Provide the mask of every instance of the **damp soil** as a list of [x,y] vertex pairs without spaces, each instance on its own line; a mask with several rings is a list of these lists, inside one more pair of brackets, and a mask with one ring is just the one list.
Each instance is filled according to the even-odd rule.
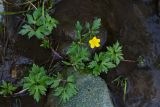
[[25,96],[17,97],[11,97],[3,98],[5,97],[0,97],[0,106],[3,107],[44,107],[45,101],[45,100],[43,97],[39,103],[35,102],[33,98],[31,96],[23,95]]
[[[78,20],[83,22],[88,21],[92,21],[96,17],[102,18],[102,34],[107,31],[107,40],[105,40],[102,49],[118,40],[122,44],[124,56],[126,60],[121,63],[118,68],[114,69],[107,74],[102,74],[101,76],[106,82],[110,90],[112,99],[114,103],[115,107],[160,107],[160,65],[160,13],[160,1],[158,0],[91,0],[58,0],[54,12],[52,14],[60,23],[59,27],[56,30],[51,36],[51,38],[57,51],[63,55],[66,47],[70,44],[72,40],[72,35],[70,38],[69,34],[74,35],[74,23]],[[20,80],[27,72],[28,67],[35,63],[42,65],[47,65],[51,62],[54,57],[57,62],[57,60],[51,52],[50,50],[43,49],[39,46],[40,42],[35,37],[30,40],[17,34],[20,28],[23,23],[24,17],[23,15],[8,15],[6,16],[0,16],[1,23],[0,44],[0,80],[6,80],[11,82],[15,84],[18,84]],[[45,102],[45,98],[42,99],[40,103],[36,103],[29,95],[25,95],[14,97],[0,98],[0,107],[44,107]],[[123,88],[118,86],[112,82],[116,77],[121,76],[127,78],[127,84],[126,101],[123,100]],[[0,7],[1,11],[20,11],[20,7],[12,7],[5,4],[3,6],[1,3]],[[144,61],[143,65],[137,63],[138,56],[142,56]],[[9,1],[13,3],[13,0]]]

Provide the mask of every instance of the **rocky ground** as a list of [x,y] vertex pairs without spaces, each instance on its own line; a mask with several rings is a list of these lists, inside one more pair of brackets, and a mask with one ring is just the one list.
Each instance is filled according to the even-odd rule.
[[[52,35],[52,39],[55,44],[57,50],[57,51],[64,55],[66,49],[74,39],[75,33],[74,27],[77,20],[83,22],[87,21],[91,22],[95,17],[102,18],[102,24],[101,35],[98,36],[103,40],[102,45],[102,49],[118,40],[123,45],[123,51],[125,59],[135,61],[142,55],[144,61],[143,65],[137,65],[137,63],[129,62],[122,62],[116,70],[114,70],[107,75],[102,75],[102,78],[107,81],[105,82],[99,77],[94,77],[89,75],[85,75],[86,78],[79,78],[77,84],[81,88],[80,93],[64,106],[64,107],[74,107],[72,105],[77,105],[75,107],[82,107],[80,104],[86,104],[84,107],[90,107],[90,103],[86,102],[95,102],[93,107],[107,107],[108,100],[110,105],[112,105],[108,92],[111,92],[111,97],[113,101],[115,107],[160,107],[160,93],[159,74],[160,76],[159,68],[160,60],[159,62],[160,54],[160,0],[102,0],[58,0],[55,9],[53,16],[59,20],[60,24],[58,28]],[[17,28],[21,21],[18,17],[13,15],[14,16],[7,16],[7,23],[4,24],[7,30],[5,34],[1,34],[0,48],[0,52],[6,56],[1,57],[2,60],[0,68],[0,74],[1,80],[4,79],[16,82],[21,78],[13,78],[12,72],[15,68],[20,71],[24,71],[26,66],[30,65],[35,62],[41,65],[44,63],[49,61],[52,57],[50,51],[39,48],[39,42],[34,38],[29,40],[16,34],[19,28]],[[124,102],[122,98],[123,94],[122,90],[116,88],[115,84],[112,84],[112,82],[118,75],[122,75],[127,78],[127,86],[126,101]],[[50,95],[47,102],[49,102],[48,107],[53,107],[52,102],[52,98]],[[6,41],[10,44],[4,45]],[[23,74],[23,72],[17,75],[17,76]],[[8,47],[6,50],[6,46]]]

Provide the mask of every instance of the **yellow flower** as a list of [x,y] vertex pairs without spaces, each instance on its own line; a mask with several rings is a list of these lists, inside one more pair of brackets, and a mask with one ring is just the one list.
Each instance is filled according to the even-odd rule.
[[96,47],[100,47],[100,39],[98,39],[98,38],[94,36],[93,39],[89,40],[90,47],[92,48],[92,49]]

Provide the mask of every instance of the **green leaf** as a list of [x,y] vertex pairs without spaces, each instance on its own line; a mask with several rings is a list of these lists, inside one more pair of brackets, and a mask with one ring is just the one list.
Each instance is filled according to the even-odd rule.
[[2,11],[1,10],[0,15],[11,15],[22,14],[28,11],[19,11],[15,12],[9,11]]
[[64,64],[69,66],[73,64],[70,63],[65,61],[62,61]]
[[54,80],[52,81],[54,81],[52,85],[53,85],[55,86],[51,86],[55,89],[54,91],[54,95],[60,97],[61,101],[64,102],[68,101],[70,98],[77,94],[77,89],[74,83],[75,81],[74,82],[75,79],[73,75],[68,76],[67,79],[68,80],[65,80],[63,79],[61,74],[58,74]]
[[54,95],[56,96],[60,96],[63,91],[64,91],[64,88],[63,87],[59,87],[57,88],[56,89]]
[[82,26],[78,20],[76,24],[76,29],[81,32],[82,30]]
[[34,94],[34,98],[38,103],[40,99],[40,95],[39,90],[37,87]]
[[89,63],[88,67],[92,69],[93,68],[97,65],[97,61],[93,61]]
[[20,30],[19,34],[28,36],[30,38],[34,36],[35,36],[39,39],[43,39],[46,36],[50,35],[52,32],[53,28],[56,28],[58,23],[58,21],[50,16],[49,15],[46,10],[45,13],[46,13],[43,17],[42,14],[42,9],[40,8],[36,9],[32,14],[28,14],[26,15],[27,17],[27,24],[23,25],[21,30]]
[[96,53],[94,57],[94,60],[97,62],[100,60],[98,54]]
[[47,90],[45,86],[39,85],[38,90],[39,88],[39,93],[42,95],[46,95],[46,93],[45,93]]
[[102,71],[101,72],[100,66],[96,66],[92,69],[93,71],[92,70],[93,75],[98,76],[99,76]]
[[36,9],[33,13],[33,17],[35,21],[36,20],[41,17],[41,8]]
[[7,82],[3,80],[1,85],[0,86],[0,95],[7,96],[8,95],[12,95],[15,90],[17,89],[13,84],[9,83],[7,83]]
[[90,56],[91,56],[91,55],[87,47],[84,47],[76,43],[72,43],[67,52],[67,54],[70,58],[70,64],[71,62],[73,66],[78,69],[83,69],[85,65],[84,62],[88,61]]
[[106,48],[109,50],[106,52],[106,54],[109,58],[110,56],[111,61],[113,61],[117,66],[120,62],[120,61],[124,59],[123,56],[122,50],[122,46],[120,46],[119,42],[115,42],[117,43],[113,44],[112,48],[111,46]]
[[71,77],[70,75],[67,79],[67,82],[74,82],[75,78],[72,74]]
[[55,81],[54,79],[53,85],[52,83],[51,88],[55,88],[58,87],[61,81],[60,79],[56,79]]
[[39,39],[44,39],[44,35],[45,36],[41,30],[42,29],[37,29],[36,33],[35,31],[35,36]]
[[26,14],[27,18],[29,24],[35,24],[35,22],[32,16],[33,15]]
[[32,29],[30,25],[25,24],[25,25],[22,26],[22,28],[30,30]]
[[89,63],[88,67],[95,76],[101,75],[99,74],[102,72],[106,72],[107,74],[108,70],[109,70],[116,67],[120,62],[123,58],[122,49],[122,48],[119,44],[118,42],[111,47],[107,47],[107,50],[109,51],[105,52],[100,52],[99,54],[95,54],[94,59],[94,60]]
[[100,19],[96,19],[93,21],[92,30],[98,30],[100,28],[101,24],[101,19],[99,18]]
[[51,47],[50,44],[49,40],[43,39],[42,44],[40,46],[44,48],[50,48]]
[[90,23],[87,22],[86,25],[85,25],[87,30],[90,30],[90,25],[91,27]]
[[79,21],[77,21],[76,26],[76,31],[77,35],[76,33],[77,37],[77,40],[81,39],[82,26]]
[[100,52],[98,56],[98,54],[95,54],[94,59],[94,60],[89,63],[88,67],[92,72],[95,76],[101,75],[99,74],[102,72],[107,72],[108,70],[113,68],[116,67],[114,63],[111,61],[109,57],[104,54],[106,53]]
[[45,17],[42,16],[40,17],[36,20],[36,25],[39,26],[44,26],[46,24],[45,21],[46,20]]
[[28,33],[28,37],[30,38],[34,36],[36,34],[34,33],[36,32],[32,31]]
[[27,29],[21,29],[22,30],[18,32],[20,33],[18,34],[25,35],[30,31]]
[[49,78],[45,73],[45,69],[42,67],[36,66],[38,65],[33,64],[31,71],[29,72],[29,76],[25,77],[23,80],[23,88],[28,90],[30,95],[33,95],[34,98],[38,103],[42,95],[45,95],[47,90],[48,84],[47,84],[49,80]]
[[67,101],[72,97],[77,94],[77,89],[73,83],[68,83],[62,88],[63,87],[57,88],[55,95],[56,96],[60,96],[60,97],[63,103],[64,102],[65,103]]

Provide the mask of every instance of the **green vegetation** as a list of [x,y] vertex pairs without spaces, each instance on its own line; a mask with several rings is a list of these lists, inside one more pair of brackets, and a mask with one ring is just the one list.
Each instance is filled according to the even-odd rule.
[[105,52],[101,52],[98,54],[96,53],[93,60],[89,63],[88,67],[89,67],[90,70],[91,68],[92,73],[96,76],[100,75],[100,73],[105,72],[107,73],[110,69],[115,68],[120,62],[120,61],[124,59],[123,57],[122,50],[122,46],[120,46],[118,42],[112,46],[106,48],[109,49]]
[[8,95],[12,95],[13,93],[16,89],[16,88],[13,84],[9,83],[5,82],[7,81],[2,81],[2,84],[0,86],[0,95],[4,96],[4,97]]
[[[95,19],[92,24],[87,22],[83,28],[82,24],[78,21],[77,20],[76,27],[76,32],[75,41],[73,41],[71,45],[68,49],[66,55],[67,53],[67,59],[62,61],[66,66],[70,66],[74,68],[75,71],[90,71],[93,75],[98,76],[103,72],[107,73],[110,69],[115,68],[120,62],[120,61],[124,59],[123,57],[122,50],[122,46],[117,42],[111,46],[107,47],[105,51],[97,53],[92,54],[90,51],[91,49],[100,47],[100,43],[101,41],[98,37],[101,24],[101,19]],[[62,102],[66,102],[78,92],[75,83],[75,79],[74,75],[62,75],[62,73],[57,73],[57,75],[55,75],[51,76],[47,75],[47,70],[44,69],[44,67],[40,67],[37,65],[33,64],[33,65],[28,75],[22,79],[22,83],[23,89],[28,91],[30,95],[32,95],[37,102],[39,102],[42,96],[47,94],[46,93],[48,88],[52,89],[53,91],[53,95],[56,96],[60,97],[60,101]],[[57,26],[58,22],[54,18],[50,17],[48,13],[42,8],[39,8],[34,11],[32,15],[28,14],[26,15],[27,17],[27,22],[26,24],[22,26],[22,28],[19,33],[22,35],[26,35],[30,38],[34,36],[41,40],[42,42],[41,47],[49,49],[49,48],[54,51],[52,47],[51,46],[49,38],[47,36],[51,34],[53,29]],[[16,88],[11,84],[3,81],[3,82],[0,89],[0,94],[4,96],[11,95],[12,95]],[[116,82],[119,81],[124,88],[124,99],[125,101],[125,97],[127,85],[126,79],[123,80],[117,79]]]
[[[101,25],[101,19],[95,19],[91,25],[89,22],[86,22],[85,26],[81,26],[83,25],[78,21],[77,22],[75,26],[76,26],[76,40],[80,42],[81,43],[85,42],[83,41],[87,39],[86,38],[90,39],[94,36],[95,36],[99,33],[99,29]],[[86,31],[84,34],[83,31]]]
[[32,15],[28,14],[26,15],[27,17],[27,22],[26,24],[22,26],[22,28],[19,33],[19,34],[28,36],[30,38],[34,36],[35,36],[39,39],[44,39],[44,37],[52,33],[53,28],[56,28],[58,23],[58,21],[53,18],[46,12],[45,11],[45,15],[42,15],[42,8],[39,8],[35,10]]
[[[31,71],[29,71],[29,75],[23,79],[23,88],[28,90],[31,96],[32,94],[34,98],[37,102],[40,100],[41,96],[46,94],[47,88],[49,88],[50,85],[54,90],[54,95],[60,97],[62,102],[66,102],[67,101],[78,92],[74,84],[74,80],[73,76],[69,76],[68,75],[67,80],[63,80],[62,76],[63,75],[59,74],[55,77],[51,77],[47,76],[43,67],[40,67],[34,64]],[[26,24],[23,25],[21,30],[20,30],[19,34],[26,36],[29,38],[33,37],[34,36],[39,39],[42,40],[42,44],[40,46],[44,48],[51,48],[51,45],[47,36],[51,34],[53,29],[57,27],[58,21],[51,17],[48,13],[44,8],[44,1],[43,4],[42,8],[39,8],[35,10],[32,14],[26,14],[27,17]],[[79,65],[83,64],[83,60],[85,60],[85,58],[80,58],[82,57],[78,56],[74,59],[74,57],[72,61],[74,63],[76,67],[79,67]],[[83,48],[79,48],[78,45],[76,49],[80,52],[81,51],[85,52],[84,51]],[[70,51],[68,54],[75,54]],[[77,58],[78,60],[78,61],[76,60]]]
[[123,89],[123,100],[125,103],[127,89],[127,78],[126,78],[122,76],[118,76],[115,80],[112,81],[115,83],[117,83],[117,87],[122,87]]
[[50,77],[46,75],[46,70],[42,67],[36,66],[38,65],[33,64],[31,71],[29,71],[29,75],[23,79],[23,88],[28,90],[31,96],[32,94],[34,98],[38,103],[41,97],[41,96],[46,95],[47,88],[52,88],[55,96],[59,96],[60,97],[62,102],[66,102],[67,101],[77,93],[77,90],[75,84],[74,85],[75,79],[73,75],[68,76],[66,80],[64,79],[62,75],[58,73],[56,76]]
[[98,56],[98,54],[95,54],[94,59],[94,60],[90,62],[88,67],[91,69],[92,73],[96,76],[100,75],[101,72],[106,72],[110,69],[116,67],[116,65],[112,63],[112,62],[110,58],[111,57],[106,56],[106,54],[101,52]]
[[51,82],[50,80],[51,88],[55,89],[54,90],[54,94],[55,96],[59,96],[62,102],[66,102],[67,101],[72,97],[77,94],[77,89],[74,83],[75,81],[75,79],[73,75],[68,76],[66,80],[63,79],[62,75],[58,73],[56,77],[52,77]]
[[117,42],[111,47],[112,46],[107,47],[108,52],[107,50],[106,55],[106,56],[110,58],[111,62],[112,60],[114,64],[115,63],[117,66],[120,62],[120,61],[124,59],[123,57],[122,50],[122,46],[120,46],[119,42]]
[[50,43],[48,39],[44,39],[43,38],[42,43],[40,46],[44,48],[50,48],[51,47]]
[[[76,70],[84,69],[85,67],[85,63],[84,62],[88,61],[90,56],[90,53],[88,49],[83,46],[79,45],[81,44],[76,43],[72,43],[72,44],[68,50],[67,53],[68,57],[69,55],[70,61],[71,62],[68,62],[68,65],[72,65],[75,69]],[[67,62],[65,63],[66,65],[67,63]]]
[[[95,19],[93,22],[93,24],[91,24],[87,22],[86,24],[88,32],[83,35],[81,35],[82,30],[83,28],[79,21],[77,22],[76,27],[77,36],[76,38],[77,42],[73,42],[67,52],[68,58],[69,56],[69,60],[68,62],[64,61],[63,60],[64,64],[73,66],[75,69],[76,70],[82,70],[87,69],[89,70],[96,76],[100,75],[100,73],[105,72],[107,73],[110,69],[115,68],[120,62],[120,61],[124,59],[123,57],[122,50],[122,46],[120,46],[119,42],[117,42],[112,46],[107,47],[107,51],[105,52],[100,52],[99,54],[95,53],[93,60],[91,57],[91,53],[89,52],[89,48],[87,45],[89,40],[93,38],[93,36],[97,36],[94,34],[98,34],[99,33],[99,29],[101,25],[101,20],[99,19]],[[90,44],[92,49],[92,45],[95,46],[97,45],[100,39],[94,38],[96,39],[91,41],[94,41]],[[90,35],[89,38],[88,37],[87,39],[88,35]],[[93,25],[92,26],[92,27],[89,26]],[[85,41],[82,41],[83,40]]]
[[[85,62],[89,61],[90,57],[91,57],[91,53],[89,51],[89,47],[88,49],[87,44],[86,42],[88,41],[99,32],[98,29],[100,28],[101,22],[100,24],[101,20],[102,19],[97,19],[93,21],[93,24],[91,24],[87,22],[85,25],[85,30],[83,27],[80,23],[81,22],[77,21],[76,26],[76,34],[77,34],[75,38],[76,41],[72,43],[67,52],[67,56],[68,55],[70,61],[68,62],[62,61],[67,65],[71,65],[76,69],[74,70],[81,69],[85,69]],[[83,30],[88,32],[82,34],[82,32]]]
[[[96,18],[92,23],[86,22],[85,24],[81,24],[78,20],[75,25],[76,33],[74,40],[71,44],[67,51],[67,56],[64,61],[63,56],[62,58],[62,62],[66,65],[64,66],[69,66],[73,67],[75,71],[90,71],[89,73],[94,74],[92,75],[98,76],[103,72],[107,73],[110,69],[116,68],[122,59],[123,61],[122,46],[118,43],[120,42],[116,42],[113,46],[108,46],[105,51],[97,53],[95,52],[92,53],[91,50],[95,48],[99,48],[101,45],[101,40],[102,39],[98,38],[100,34],[101,20],[100,18]],[[37,65],[33,64],[33,65],[28,75],[22,79],[22,83],[23,89],[28,91],[30,95],[32,95],[37,102],[39,102],[42,96],[47,94],[46,93],[48,88],[52,89],[55,96],[58,96],[62,102],[65,102],[78,93],[75,83],[75,79],[74,75],[62,75],[62,73],[57,73],[57,75],[51,76],[47,75],[47,70],[44,69],[44,67],[40,67]],[[34,9],[26,14],[25,13],[26,19],[24,25],[20,28],[19,34],[25,36],[29,38],[35,37],[40,40],[41,40],[41,44],[40,46],[47,49],[52,49],[50,50],[54,53],[53,54],[59,55],[52,47],[51,40],[49,40],[49,35],[51,35],[52,31],[57,27],[58,23],[58,21],[54,18],[49,15],[49,11],[53,6],[54,5],[50,5],[45,10],[45,5],[46,5],[44,0],[42,1],[40,0],[37,4],[33,4],[37,1],[35,0],[32,1],[28,3],[30,3],[28,9],[31,5]],[[10,95],[17,89],[11,84],[3,81],[3,84],[1,85],[0,94],[5,96]],[[53,1],[49,0],[45,2],[52,4]],[[126,93],[126,85],[124,85],[124,89]],[[124,84],[126,84],[126,81],[124,81]]]
[[41,96],[46,94],[47,88],[47,83],[49,79],[45,72],[44,68],[42,67],[40,67],[34,64],[31,71],[29,71],[29,75],[28,77],[24,77],[23,82],[23,88],[28,90],[31,96],[32,95],[33,95],[35,100],[38,102],[40,100]]
[[145,60],[143,56],[139,56],[137,60],[137,65],[142,66],[146,65],[145,64]]

